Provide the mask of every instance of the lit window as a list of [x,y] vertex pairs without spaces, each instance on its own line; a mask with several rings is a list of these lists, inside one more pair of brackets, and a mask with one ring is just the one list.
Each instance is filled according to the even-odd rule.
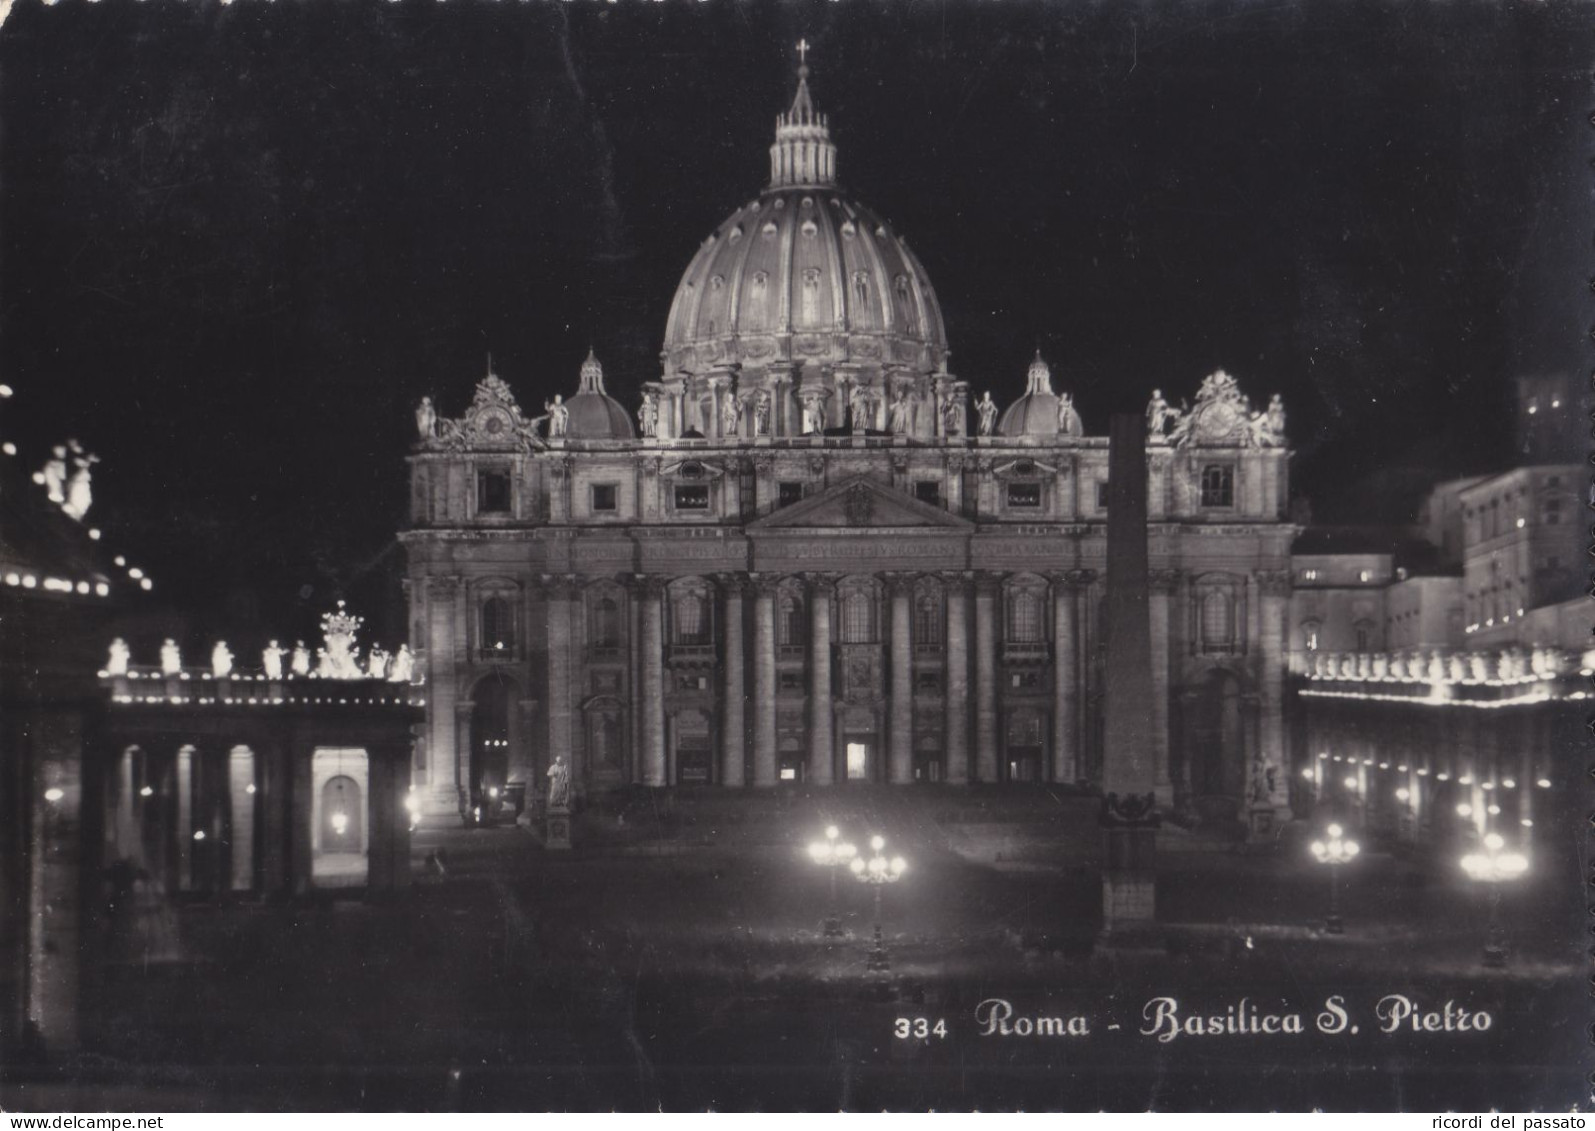
[[709,487],[704,484],[681,484],[674,487],[674,505],[677,510],[707,510],[709,506]]
[[1303,626],[1303,634],[1304,646],[1307,651],[1318,651],[1320,646],[1320,633],[1321,627],[1318,622],[1306,622]]
[[1040,601],[1036,593],[1026,590],[1019,590],[1010,595],[1009,606],[1008,641],[1012,643],[1036,643],[1042,641]]
[[478,513],[508,513],[511,507],[510,475],[504,471],[483,471],[478,474]]
[[1319,571],[1316,569],[1306,569],[1301,572],[1304,581],[1316,581],[1319,577]]
[[873,643],[875,639],[874,601],[870,592],[854,591],[843,598],[842,617],[842,643]]
[[1206,507],[1230,507],[1234,505],[1233,468],[1228,465],[1211,465],[1203,469],[1201,480],[1201,489],[1202,505]]
[[1359,582],[1366,583],[1372,580],[1372,573],[1368,570],[1360,570],[1358,576]]
[[1007,485],[1006,494],[1008,506],[1013,507],[1036,508],[1041,506],[1041,485],[1036,482],[1012,482]]

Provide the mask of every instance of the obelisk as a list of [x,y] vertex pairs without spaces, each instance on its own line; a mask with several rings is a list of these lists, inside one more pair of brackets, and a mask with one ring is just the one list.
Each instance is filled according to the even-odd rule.
[[1155,849],[1157,818],[1154,799],[1156,761],[1151,703],[1153,691],[1149,605],[1146,437],[1146,422],[1138,415],[1114,415],[1110,428],[1106,569],[1106,624],[1105,715],[1101,822],[1104,830],[1103,925],[1101,945],[1109,949],[1158,947],[1155,931]]

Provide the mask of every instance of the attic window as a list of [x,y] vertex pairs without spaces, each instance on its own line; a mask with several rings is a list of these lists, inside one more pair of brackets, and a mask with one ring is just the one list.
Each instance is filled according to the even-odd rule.
[[478,513],[508,513],[511,508],[510,476],[506,470],[479,471],[477,484],[478,490],[477,507]]

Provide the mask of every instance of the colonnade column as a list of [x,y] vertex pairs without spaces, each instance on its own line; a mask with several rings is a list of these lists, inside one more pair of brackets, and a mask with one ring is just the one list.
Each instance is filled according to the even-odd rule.
[[976,740],[975,778],[982,782],[998,781],[997,714],[996,701],[996,630],[998,578],[993,574],[977,574],[975,604],[976,632]]
[[894,575],[889,580],[891,599],[891,669],[890,752],[888,766],[888,779],[893,785],[913,782],[913,694],[912,690],[911,599],[912,581],[908,575]]
[[663,670],[663,616],[662,603],[665,578],[644,577],[640,578],[642,593],[641,637],[642,669],[641,753],[640,764],[642,784],[655,787],[667,785],[664,737]]
[[453,577],[431,577],[426,579],[425,636],[418,644],[425,651],[424,664],[430,708],[427,721],[425,782],[435,807],[442,810],[457,810],[459,803],[455,771],[455,747],[456,655],[455,632],[464,630],[464,625],[453,620],[455,591],[459,583]]
[[824,575],[814,575],[809,578],[811,620],[809,633],[811,653],[810,667],[809,722],[810,742],[809,775],[813,784],[828,785],[834,781],[834,759],[832,703],[831,641],[831,600],[833,581]]
[[963,785],[969,781],[968,720],[967,575],[963,573],[944,574],[946,609],[945,733],[946,779],[950,784]]
[[1170,670],[1170,611],[1171,597],[1179,582],[1179,573],[1175,570],[1150,570],[1149,575],[1149,618],[1152,671],[1152,701],[1151,705],[1154,767],[1154,791],[1157,802],[1167,807],[1174,802],[1174,791],[1170,771],[1169,678]]
[[720,782],[724,786],[736,788],[745,786],[745,704],[746,700],[743,626],[745,585],[739,577],[725,576],[720,579],[723,595],[724,666],[723,675]]
[[1080,571],[1056,574],[1053,582],[1054,620],[1053,630],[1054,655],[1053,754],[1052,779],[1058,782],[1073,782],[1084,776],[1078,762],[1078,665],[1076,619],[1077,590],[1081,580]]
[[776,686],[774,615],[775,583],[771,578],[756,579],[754,630],[754,731],[753,786],[758,787],[774,786],[778,779],[776,752],[776,719],[775,708]]

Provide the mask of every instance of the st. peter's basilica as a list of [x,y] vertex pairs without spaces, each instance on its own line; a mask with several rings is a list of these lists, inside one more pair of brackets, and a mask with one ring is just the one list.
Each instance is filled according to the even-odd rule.
[[[565,754],[577,797],[624,785],[746,788],[843,783],[1100,782],[1102,729],[1107,437],[1092,432],[1039,354],[1029,366],[1023,393],[1004,407],[951,372],[940,306],[925,269],[901,236],[841,190],[826,116],[815,111],[803,67],[791,107],[777,118],[768,185],[709,234],[680,279],[665,329],[661,370],[632,412],[608,394],[597,357],[581,363],[575,391],[532,417],[518,406],[510,384],[489,370],[458,419],[420,405],[407,532],[410,635],[429,682],[426,733],[416,752],[415,780],[436,811],[452,811],[498,785],[541,783],[555,754]],[[1169,392],[1147,389],[1154,737],[1159,801],[1223,809],[1261,831],[1285,813],[1282,712],[1291,542],[1283,405],[1254,406],[1234,379],[1221,371]]]

